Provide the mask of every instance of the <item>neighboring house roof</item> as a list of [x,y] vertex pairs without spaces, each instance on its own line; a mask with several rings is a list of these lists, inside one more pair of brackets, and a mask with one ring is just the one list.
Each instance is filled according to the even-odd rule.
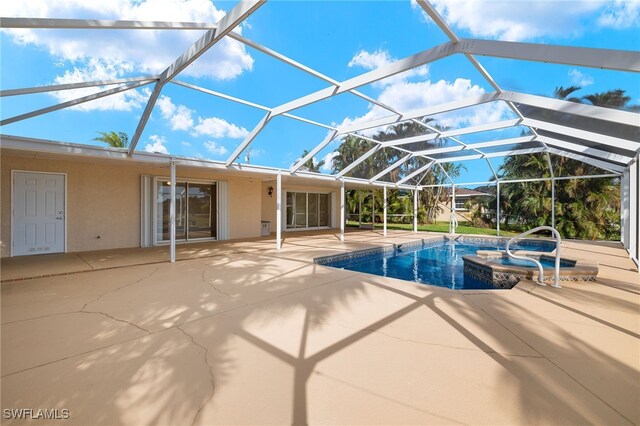
[[[476,190],[464,188],[456,188],[455,193],[456,197],[464,197],[485,196],[490,196],[491,194],[484,192],[483,192]],[[451,196],[450,190],[449,192],[449,196]]]

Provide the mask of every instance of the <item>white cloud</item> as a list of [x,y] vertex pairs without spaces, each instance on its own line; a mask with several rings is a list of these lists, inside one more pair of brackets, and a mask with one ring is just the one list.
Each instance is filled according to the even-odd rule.
[[[375,87],[382,90],[376,100],[403,112],[407,112],[461,99],[482,95],[486,92],[482,87],[473,84],[467,79],[459,78],[452,82],[444,80],[433,82],[426,78],[428,74],[428,68],[420,67],[408,72],[388,78]],[[459,127],[465,125],[476,125],[499,120],[509,114],[509,108],[502,102],[493,102],[462,110],[438,115],[438,124],[448,127]],[[349,66],[359,66],[369,69],[375,69],[394,61],[388,51],[378,50],[373,53],[361,50],[349,62]],[[376,105],[370,104],[369,109],[364,115],[357,117],[347,117],[337,126],[343,128],[366,122],[391,115],[389,111]],[[371,136],[380,131],[384,131],[386,127],[379,127],[364,130],[360,133]],[[409,81],[413,77],[422,77],[422,81]]]
[[190,147],[191,145],[192,144],[186,141],[182,141],[181,144],[186,147]]
[[220,145],[213,141],[208,141],[203,144],[206,149],[210,152],[217,155],[222,156],[228,153],[228,151],[224,146]]
[[609,3],[605,11],[601,15],[598,22],[601,26],[622,29],[620,28],[640,27],[640,0],[616,0]]
[[[120,77],[131,68],[126,64],[113,61],[109,63],[95,58],[89,60],[85,66],[80,68],[74,67],[72,71],[67,70],[63,75],[55,77],[54,84],[66,84],[90,81],[110,80]],[[134,89],[73,106],[69,108],[81,111],[104,110],[130,111],[139,108],[146,102],[150,93],[148,89]],[[49,93],[60,102],[64,102],[87,96],[116,86],[107,86],[105,87],[93,87],[53,92]]]
[[476,37],[487,37],[511,41],[529,40],[548,36],[565,38],[573,37],[582,33],[587,29],[584,24],[585,20],[602,9],[605,3],[601,1],[574,1],[568,2],[529,0],[501,0],[489,1],[467,0],[432,0],[434,6],[447,22],[455,28],[467,31]]
[[331,173],[332,171],[334,158],[340,154],[336,151],[333,151],[328,153],[323,157],[324,163],[320,168],[321,172],[327,173]]
[[[379,49],[372,53],[364,50],[357,52],[348,64],[348,67],[361,67],[368,70],[372,70],[390,63],[396,61],[396,59],[392,57],[388,51]],[[385,87],[415,76],[419,76],[426,77],[428,74],[428,66],[424,65],[378,81],[372,84],[375,87]]]
[[199,117],[197,125],[193,127],[193,132],[194,136],[205,135],[216,138],[221,138],[225,137],[234,138],[243,138],[249,133],[244,127],[239,127],[220,118],[214,117],[205,118]]
[[[5,29],[4,33],[9,35],[16,43],[34,45],[45,50],[54,57],[56,62],[69,61],[80,70],[91,58],[109,64],[126,64],[130,72],[159,74],[202,35],[202,31],[127,30],[123,31],[57,30]],[[104,0],[98,1],[70,0],[3,1],[3,16],[14,17],[100,19],[119,19],[123,20],[216,22],[225,15],[224,11],[215,7],[210,0]],[[225,38],[186,69],[183,74],[196,77],[207,77],[220,80],[232,79],[244,72],[252,69],[254,61],[243,45],[231,39]]]
[[193,126],[194,122],[192,116],[193,110],[183,105],[176,105],[172,102],[170,97],[163,95],[157,101],[157,105],[160,109],[162,117],[169,122],[172,130],[178,130],[189,131]]
[[169,154],[169,152],[165,145],[167,141],[165,137],[157,135],[150,135],[149,139],[151,143],[149,143],[144,147],[144,151],[165,154]]
[[[441,80],[434,83],[429,80],[418,82],[400,81],[392,85],[387,86],[380,94],[377,99],[383,103],[391,106],[402,112],[407,112],[461,99],[482,95],[486,92],[482,87],[472,84],[470,80],[459,78],[452,82]],[[473,107],[442,114],[435,117],[440,125],[454,128],[464,126],[473,126],[503,119],[509,114],[509,108],[502,102],[492,102]],[[348,116],[338,127],[347,127],[366,122],[391,115],[389,111],[371,104],[368,112],[361,116],[352,118]],[[375,128],[362,131],[364,135],[370,136],[385,128]]]
[[594,80],[592,76],[585,74],[580,71],[576,69],[572,69],[567,73],[571,79],[571,83],[578,86],[582,88],[590,85],[594,83]]

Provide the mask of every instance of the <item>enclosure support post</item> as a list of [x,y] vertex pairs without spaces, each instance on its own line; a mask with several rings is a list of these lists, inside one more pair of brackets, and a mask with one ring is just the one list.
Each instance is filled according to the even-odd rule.
[[341,185],[340,208],[340,241],[344,242],[345,236],[345,185],[344,180],[342,180]]
[[175,225],[176,217],[176,169],[175,160],[171,158],[170,165],[170,212],[169,216],[170,224],[170,262],[174,263],[176,259],[176,250],[175,246],[176,240],[176,223]]
[[276,205],[276,249],[281,249],[282,245],[282,205],[281,207],[282,199],[282,177],[280,172],[278,172],[276,186],[276,198],[277,196]]
[[554,229],[555,227],[555,178],[552,178],[551,183],[551,225]]
[[358,207],[359,227],[363,226],[362,225],[362,213],[361,215],[362,207],[362,193],[361,191],[357,191],[358,195],[358,203],[359,201]]
[[497,232],[497,236],[500,236],[500,183],[499,180],[496,185],[497,185],[496,209],[496,220]]
[[375,189],[371,191],[372,193],[372,210],[371,214],[372,222],[372,230],[375,230]]
[[383,189],[383,236],[387,237],[387,186],[384,186]]
[[414,189],[413,212],[413,231],[417,233],[418,227],[418,188]]

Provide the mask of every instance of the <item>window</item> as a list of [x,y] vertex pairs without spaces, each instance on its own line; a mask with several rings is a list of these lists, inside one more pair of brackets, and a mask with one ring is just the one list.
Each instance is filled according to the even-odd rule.
[[456,199],[455,206],[456,210],[466,210],[466,209],[465,205],[467,200],[461,200],[463,201],[457,200]]
[[324,193],[288,192],[286,192],[286,229],[310,229],[326,227],[330,226],[329,220],[330,214],[330,203],[329,194]]

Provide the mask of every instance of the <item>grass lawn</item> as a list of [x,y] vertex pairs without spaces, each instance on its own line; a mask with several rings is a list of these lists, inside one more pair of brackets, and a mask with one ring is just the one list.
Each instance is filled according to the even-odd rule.
[[[470,225],[466,222],[460,222],[455,233],[462,234],[493,235],[497,235],[496,230],[489,228],[481,228]],[[449,233],[449,222],[437,222],[433,224],[418,224],[418,231],[424,231]],[[387,229],[394,230],[392,229],[401,230],[413,230],[413,224],[396,224],[388,223]],[[517,233],[501,230],[501,236],[512,236],[517,235]],[[352,226],[357,227],[358,223],[354,221],[348,221],[346,226]],[[376,223],[375,228],[378,229],[382,229],[384,225]]]

